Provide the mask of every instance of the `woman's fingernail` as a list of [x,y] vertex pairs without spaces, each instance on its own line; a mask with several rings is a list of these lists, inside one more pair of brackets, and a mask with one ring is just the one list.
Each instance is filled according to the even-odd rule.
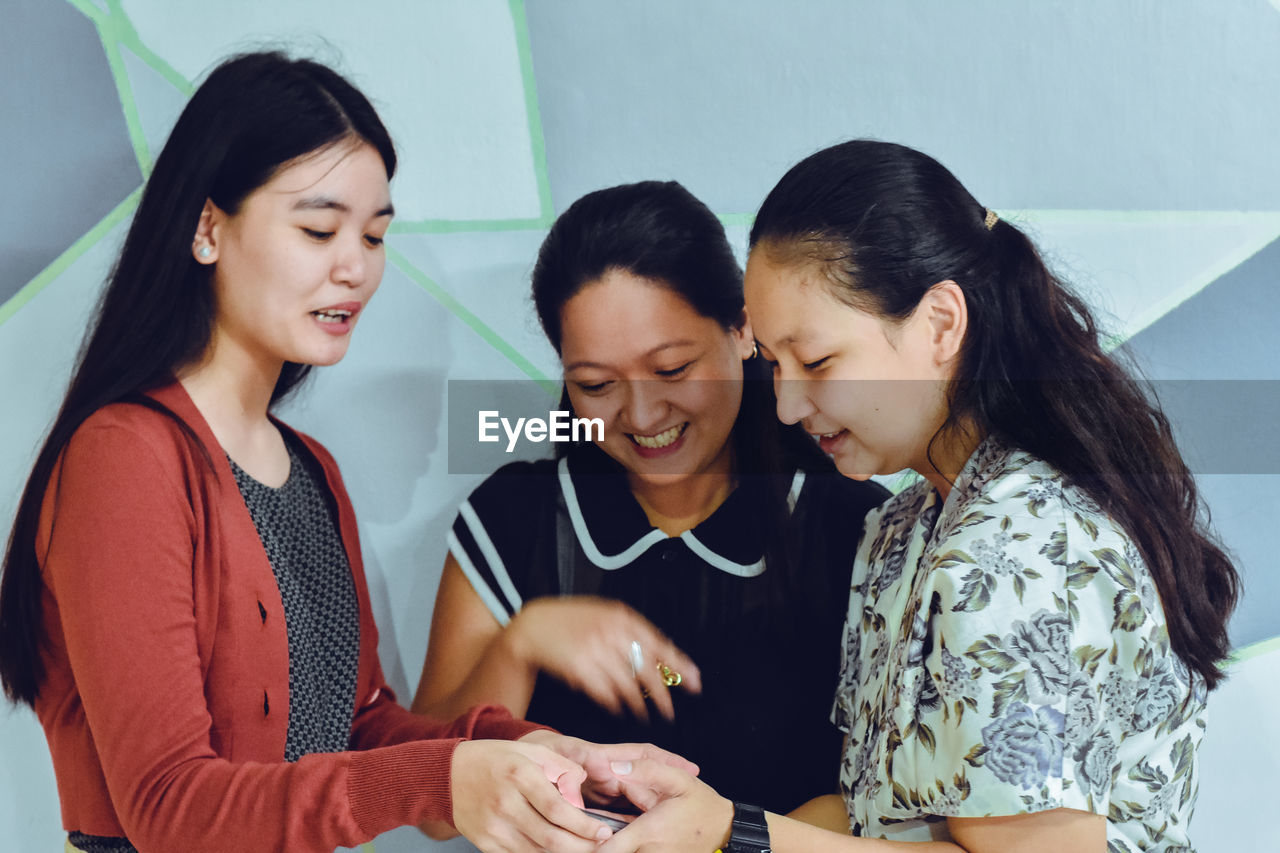
[[611,769],[615,775],[629,775],[632,771],[632,762],[628,761],[615,761],[610,764]]
[[601,825],[596,833],[596,839],[602,842],[607,840],[612,836],[613,832],[611,828],[605,825]]

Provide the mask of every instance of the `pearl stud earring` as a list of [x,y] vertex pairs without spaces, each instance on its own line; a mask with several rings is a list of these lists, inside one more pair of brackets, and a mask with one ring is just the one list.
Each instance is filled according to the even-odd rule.
[[205,245],[200,248],[197,253],[201,259],[206,259],[210,257],[212,253],[212,250],[210,246]]

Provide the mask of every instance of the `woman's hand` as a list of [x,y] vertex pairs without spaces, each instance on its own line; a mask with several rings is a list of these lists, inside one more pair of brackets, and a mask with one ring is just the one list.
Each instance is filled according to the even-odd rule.
[[586,778],[582,785],[582,797],[595,805],[607,805],[625,799],[622,783],[612,769],[614,764],[645,760],[656,762],[696,776],[699,771],[697,765],[680,756],[650,744],[598,744],[546,730],[538,730],[521,737],[520,742],[544,746],[574,762],[586,772]]
[[[505,640],[512,653],[536,669],[547,672],[617,715],[627,708],[638,718],[648,720],[645,691],[663,717],[674,719],[674,707],[658,663],[681,675],[680,687],[696,693],[701,691],[700,673],[693,661],[672,643],[652,623],[622,602],[583,596],[540,598],[529,601],[509,624]],[[638,654],[633,651],[633,643],[638,645]]]
[[490,740],[462,741],[452,756],[451,787],[454,827],[485,853],[591,853],[612,830],[578,810],[583,803],[579,790],[588,773],[577,763],[537,743]]
[[619,831],[598,848],[598,853],[710,853],[727,843],[733,818],[733,804],[701,781],[677,767],[646,759],[615,762],[612,768],[626,797],[644,812],[627,827]]
[[[699,668],[644,617],[620,602],[584,596],[532,599],[503,627],[489,611],[452,555],[447,556],[435,605],[427,654],[412,710],[441,719],[453,719],[475,704],[500,703],[518,717],[526,716],[538,673],[544,670],[618,715],[627,707],[641,719],[648,717],[643,690],[648,692],[659,712],[669,719],[675,714],[671,698],[657,666],[659,660],[681,675],[681,688],[699,693],[701,686]],[[633,675],[632,642],[638,645],[640,662]]]

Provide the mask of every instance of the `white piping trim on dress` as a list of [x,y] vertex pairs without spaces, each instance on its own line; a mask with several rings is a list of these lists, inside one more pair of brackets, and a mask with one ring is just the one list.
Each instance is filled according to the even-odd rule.
[[787,504],[789,513],[794,511],[805,482],[805,470],[798,468],[793,477],[792,484],[787,497]]
[[[765,571],[765,561],[764,557],[750,565],[739,564],[717,554],[698,540],[691,529],[682,533],[680,537],[695,554],[710,564],[730,574],[742,577],[756,577]],[[793,512],[805,481],[805,472],[801,469],[796,469],[787,499],[788,513]]]
[[753,577],[762,574],[766,565],[763,557],[754,563],[749,565],[740,564],[729,560],[715,553],[697,539],[691,530],[687,530],[679,536],[693,552],[707,563],[729,574],[742,577]]
[[[632,562],[657,542],[670,538],[660,530],[654,529],[621,553],[612,557],[604,555],[595,544],[591,537],[581,510],[569,470],[567,457],[562,457],[558,464],[558,475],[572,524],[585,553],[594,564],[605,570],[616,570]],[[764,558],[748,565],[737,563],[717,554],[706,546],[689,530],[679,536],[693,552],[709,564],[727,573],[742,577],[754,577],[763,573],[765,566]],[[793,512],[805,482],[805,471],[798,468],[794,475],[787,499],[788,511]]]
[[595,565],[604,570],[615,570],[630,564],[657,542],[670,538],[660,530],[654,529],[621,553],[613,556],[604,555],[595,544],[588,530],[576,495],[576,491],[569,473],[567,458],[561,458],[558,464],[558,476],[573,527],[585,554]]
[[513,584],[498,552],[478,516],[468,500],[464,500],[459,511],[486,560],[490,569],[513,612],[519,612],[523,606],[522,598]]
[[501,626],[505,627],[510,621],[510,617],[496,596],[479,574],[454,532],[450,530],[447,537],[449,552],[454,558],[476,593]]

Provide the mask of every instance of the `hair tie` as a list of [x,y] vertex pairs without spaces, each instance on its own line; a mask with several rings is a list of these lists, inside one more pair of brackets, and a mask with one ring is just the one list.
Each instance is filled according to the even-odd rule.
[[991,208],[985,208],[985,214],[984,223],[986,230],[991,231],[999,219],[998,215]]

